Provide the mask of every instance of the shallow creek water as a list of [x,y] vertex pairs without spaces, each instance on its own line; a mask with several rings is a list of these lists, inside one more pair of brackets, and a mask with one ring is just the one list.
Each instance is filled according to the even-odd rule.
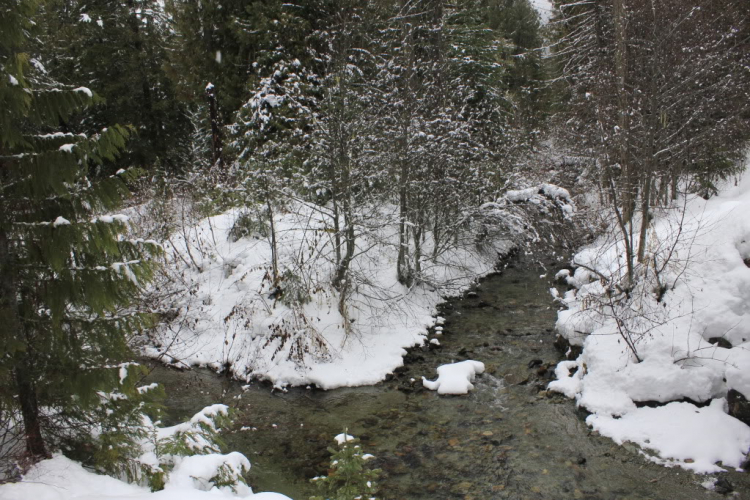
[[[440,308],[445,321],[440,349],[414,350],[407,356],[405,367],[387,381],[376,386],[325,391],[296,388],[286,393],[272,392],[267,384],[254,383],[242,390],[243,384],[204,370],[182,372],[156,366],[147,382],[158,381],[167,387],[168,424],[187,417],[209,404],[223,402],[238,409],[235,427],[225,437],[229,449],[244,452],[253,464],[248,480],[255,491],[279,491],[296,500],[307,499],[314,491],[308,479],[326,472],[333,436],[345,430],[361,439],[363,450],[376,456],[374,465],[382,469],[379,499],[702,499],[723,497],[700,486],[705,479],[679,469],[669,469],[647,462],[633,447],[619,447],[610,440],[593,434],[584,423],[585,416],[570,400],[543,390],[560,355],[553,346],[555,313],[548,291],[552,270],[514,258],[501,273],[489,277],[465,297],[449,301]],[[470,358],[486,363],[487,372],[477,378],[474,391],[465,396],[441,396],[421,388],[421,375],[434,379],[437,365]],[[732,473],[727,475],[742,499],[750,490],[746,474]]]

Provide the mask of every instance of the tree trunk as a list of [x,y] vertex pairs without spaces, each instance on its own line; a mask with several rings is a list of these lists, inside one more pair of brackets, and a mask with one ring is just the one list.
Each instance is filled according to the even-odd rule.
[[[21,411],[27,452],[34,457],[49,458],[41,432],[40,416],[37,401],[36,391],[29,370],[28,350],[6,353],[15,358],[14,369],[14,375],[16,386],[16,392]],[[18,294],[15,283],[13,271],[14,265],[7,233],[0,227],[0,320],[5,330],[7,337],[15,338],[18,343],[26,345],[23,327],[19,314],[17,298]]]
[[618,149],[617,160],[620,165],[623,177],[621,198],[622,204],[624,222],[631,222],[635,210],[636,198],[637,173],[635,171],[635,165],[631,163],[628,153],[628,136],[629,132],[628,103],[626,86],[627,64],[627,56],[625,16],[623,0],[613,0],[613,12],[615,31],[615,68],[617,99],[618,126],[619,130],[617,134]]
[[15,367],[15,378],[19,404],[21,411],[24,427],[24,433],[26,444],[26,451],[35,458],[49,458],[50,456],[46,449],[41,430],[40,415],[38,407],[36,391],[28,369],[27,355],[21,354],[21,358]]
[[205,89],[207,98],[209,105],[210,118],[212,134],[212,164],[218,166],[222,171],[224,167],[223,160],[223,141],[221,131],[221,127],[216,99],[216,92],[213,84],[209,83]]
[[401,185],[399,191],[399,235],[397,263],[397,278],[399,282],[407,286],[411,286],[411,274],[407,260],[407,253],[409,242],[407,222],[408,202],[407,188],[408,180],[408,168],[406,160],[404,159],[401,166]]
[[278,286],[279,281],[278,266],[278,261],[277,244],[273,210],[271,205],[270,198],[266,198],[266,202],[268,213],[270,232],[272,271],[273,287]]

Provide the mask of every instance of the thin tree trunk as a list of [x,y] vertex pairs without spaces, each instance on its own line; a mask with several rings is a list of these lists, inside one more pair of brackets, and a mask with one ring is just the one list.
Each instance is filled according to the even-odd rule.
[[278,259],[277,244],[273,210],[271,205],[270,198],[266,198],[270,230],[271,246],[272,270],[273,285],[277,286],[279,281],[278,268]]
[[630,161],[628,153],[628,138],[629,128],[627,90],[626,92],[627,60],[626,34],[625,21],[625,12],[622,0],[613,0],[613,14],[615,30],[615,69],[617,98],[618,124],[619,130],[617,134],[618,148],[618,159],[623,177],[623,183],[621,200],[623,209],[623,217],[626,222],[630,222],[634,214],[636,199],[636,176],[635,167]]
[[637,259],[640,264],[644,261],[645,253],[645,249],[647,245],[648,233],[648,228],[650,224],[651,215],[650,214],[650,203],[652,187],[653,182],[648,171],[645,176],[643,191],[641,197],[641,212],[642,218],[639,239],[639,243]]
[[406,224],[407,220],[407,189],[405,180],[407,176],[407,168],[404,161],[401,168],[402,184],[399,190],[399,236],[397,262],[397,278],[399,282],[407,286],[411,285],[411,273],[407,261],[407,252],[409,244],[408,229]]
[[206,95],[208,101],[212,134],[212,164],[218,166],[220,170],[224,170],[223,157],[223,141],[216,97],[216,91],[213,84],[209,83],[205,89]]

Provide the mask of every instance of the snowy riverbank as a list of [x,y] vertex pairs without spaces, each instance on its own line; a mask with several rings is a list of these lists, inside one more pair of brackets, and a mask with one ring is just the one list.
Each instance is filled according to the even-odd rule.
[[278,387],[312,385],[325,389],[375,384],[403,364],[404,349],[428,343],[428,330],[436,324],[436,306],[447,298],[461,294],[478,279],[493,271],[500,257],[510,251],[516,240],[534,237],[524,207],[536,213],[567,218],[576,210],[567,190],[546,184],[529,189],[508,192],[504,198],[484,205],[468,216],[447,245],[444,234],[437,252],[431,231],[422,237],[419,276],[409,288],[397,281],[398,218],[395,206],[373,210],[357,227],[357,247],[350,265],[346,299],[331,285],[335,271],[336,243],[333,221],[319,209],[301,205],[273,217],[278,265],[279,286],[273,285],[272,273],[273,242],[266,229],[258,230],[265,216],[252,220],[251,229],[237,239],[237,219],[248,214],[233,209],[175,232],[165,246],[171,282],[162,287],[169,290],[170,317],[147,342],[145,354],[178,366],[206,366],[219,371],[227,371],[239,380],[266,379]]
[[[330,223],[318,213],[303,208],[274,217],[282,292],[306,295],[304,302],[289,303],[275,291],[270,279],[272,247],[268,238],[250,234],[235,241],[229,236],[240,212],[234,210],[205,220],[165,244],[171,274],[180,278],[171,285],[175,293],[175,319],[163,325],[144,352],[179,366],[207,366],[217,370],[229,370],[233,376],[244,381],[253,378],[270,380],[278,387],[314,384],[323,389],[374,384],[401,365],[406,348],[427,343],[427,331],[435,324],[436,305],[448,297],[460,294],[481,277],[492,271],[499,257],[512,248],[510,241],[499,239],[478,248],[470,231],[467,243],[422,262],[423,282],[407,288],[396,280],[397,224],[385,224],[373,230],[362,229],[351,268],[352,289],[342,314],[339,292],[329,285],[334,272]],[[425,246],[425,255],[431,254],[429,240]],[[394,215],[383,214],[383,221]]]
[[726,182],[719,194],[707,200],[691,195],[682,206],[657,213],[652,226],[646,261],[639,269],[638,282],[628,301],[617,303],[607,285],[623,277],[623,246],[606,235],[574,255],[575,274],[558,276],[574,288],[559,298],[566,308],[559,312],[557,330],[573,344],[583,346],[583,353],[575,360],[561,362],[557,369],[558,380],[551,383],[550,389],[564,393],[592,413],[586,421],[595,430],[619,443],[629,441],[640,446],[648,458],[666,465],[677,465],[698,472],[716,472],[728,467],[740,468],[750,447],[750,427],[727,414],[727,394],[731,389],[750,397],[750,259],[750,176],[746,173],[738,182]]

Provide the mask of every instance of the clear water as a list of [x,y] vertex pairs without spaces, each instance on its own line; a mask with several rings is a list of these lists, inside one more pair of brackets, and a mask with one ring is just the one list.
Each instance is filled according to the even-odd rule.
[[[593,435],[584,422],[585,415],[569,399],[545,392],[552,368],[561,357],[553,346],[555,313],[548,290],[551,285],[540,265],[514,260],[501,274],[488,277],[468,296],[445,303],[440,314],[446,318],[440,349],[411,352],[403,372],[377,386],[326,391],[294,389],[286,393],[272,392],[267,384],[252,383],[244,392],[241,384],[204,370],[181,372],[156,366],[150,378],[167,386],[169,418],[173,421],[189,416],[209,403],[223,402],[237,408],[236,426],[225,437],[230,449],[244,452],[253,464],[248,480],[255,491],[277,491],[299,500],[314,494],[308,479],[326,472],[333,436],[345,430],[361,439],[365,451],[376,456],[375,465],[383,470],[379,499],[701,499],[722,497],[699,486],[706,479],[678,469],[668,469],[648,462],[632,447],[615,445],[611,440]],[[465,359],[484,361],[488,371],[475,381],[475,390],[466,396],[441,396],[421,388],[421,375],[434,379],[437,365]],[[743,497],[750,489],[746,475],[735,473],[726,475]],[[531,360],[541,360],[542,365],[529,368]]]

